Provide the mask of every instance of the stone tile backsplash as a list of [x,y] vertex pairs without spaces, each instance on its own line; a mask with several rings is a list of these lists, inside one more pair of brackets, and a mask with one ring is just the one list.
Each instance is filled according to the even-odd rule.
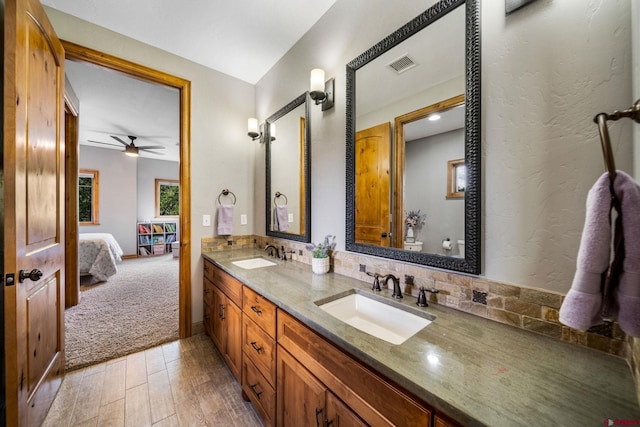
[[[399,277],[406,293],[417,297],[420,288],[437,289],[439,293],[427,293],[428,303],[436,303],[522,329],[574,344],[588,347],[622,357],[631,357],[640,349],[640,345],[630,341],[615,322],[592,328],[585,332],[575,330],[561,324],[558,319],[559,310],[565,295],[545,290],[528,288],[489,280],[483,277],[470,276],[465,274],[438,270],[427,267],[359,254],[339,251],[332,255],[332,271],[370,284],[371,279],[365,272],[377,272],[384,275],[391,273]],[[253,235],[249,236],[202,238],[202,252],[251,247],[262,248],[269,242],[294,251],[293,260],[311,264],[311,255],[305,248],[304,243],[262,236]],[[413,276],[412,285],[410,277],[407,281],[407,276]]]

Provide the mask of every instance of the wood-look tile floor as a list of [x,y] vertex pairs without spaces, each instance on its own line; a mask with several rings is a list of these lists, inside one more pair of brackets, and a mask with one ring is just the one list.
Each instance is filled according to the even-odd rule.
[[228,369],[208,336],[200,334],[189,338],[176,341],[114,360],[67,373],[45,420],[43,426],[134,426],[263,426],[250,403],[244,401],[241,396],[241,388]]

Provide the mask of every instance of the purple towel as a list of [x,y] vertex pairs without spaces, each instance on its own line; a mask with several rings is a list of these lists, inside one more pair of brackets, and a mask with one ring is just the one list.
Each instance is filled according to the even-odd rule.
[[286,205],[277,205],[275,212],[275,227],[276,231],[285,231],[289,230],[288,215],[288,210]]
[[618,322],[621,328],[627,335],[636,337],[640,336],[640,185],[624,172],[617,172],[615,183],[616,194],[621,202],[621,206],[625,254],[617,295],[617,299],[619,307]]
[[[609,266],[612,229],[609,214],[611,210],[611,198],[608,173],[604,173],[596,182],[589,192],[587,199],[586,219],[577,259],[577,270],[571,287],[560,309],[560,322],[575,329],[586,330],[592,326],[603,323],[601,314],[602,304],[602,283]],[[614,297],[618,304],[618,312],[613,311],[609,314],[617,317],[621,328],[629,335],[640,337],[640,186],[628,174],[618,170],[614,185],[614,191],[621,204],[622,225],[624,240],[625,256],[619,282],[613,285]]]
[[217,231],[218,235],[231,235],[233,232],[233,221],[234,205],[223,205],[221,204],[218,209],[218,224]]
[[577,268],[571,288],[561,306],[559,318],[561,323],[578,330],[585,330],[594,325],[602,323],[600,312],[602,304],[601,283],[603,273],[608,269],[610,257],[611,227],[609,219],[609,214],[611,207],[611,199],[608,174],[603,174],[589,191],[586,204],[586,217],[577,259]]

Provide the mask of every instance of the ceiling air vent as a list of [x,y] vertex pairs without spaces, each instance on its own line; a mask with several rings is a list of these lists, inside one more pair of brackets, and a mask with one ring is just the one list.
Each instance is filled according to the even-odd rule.
[[404,55],[388,64],[386,65],[397,73],[400,74],[418,65],[408,54],[404,54]]

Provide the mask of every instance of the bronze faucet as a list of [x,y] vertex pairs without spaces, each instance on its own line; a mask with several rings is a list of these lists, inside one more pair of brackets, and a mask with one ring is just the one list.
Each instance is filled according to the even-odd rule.
[[268,255],[272,257],[274,256],[278,258],[280,257],[280,255],[278,249],[275,245],[268,243],[267,243],[264,249],[265,253],[266,251]]
[[393,281],[393,292],[392,297],[398,299],[402,299],[403,297],[400,287],[400,283],[399,278],[391,274],[387,274],[383,279],[385,284],[388,288],[388,281],[391,280]]

